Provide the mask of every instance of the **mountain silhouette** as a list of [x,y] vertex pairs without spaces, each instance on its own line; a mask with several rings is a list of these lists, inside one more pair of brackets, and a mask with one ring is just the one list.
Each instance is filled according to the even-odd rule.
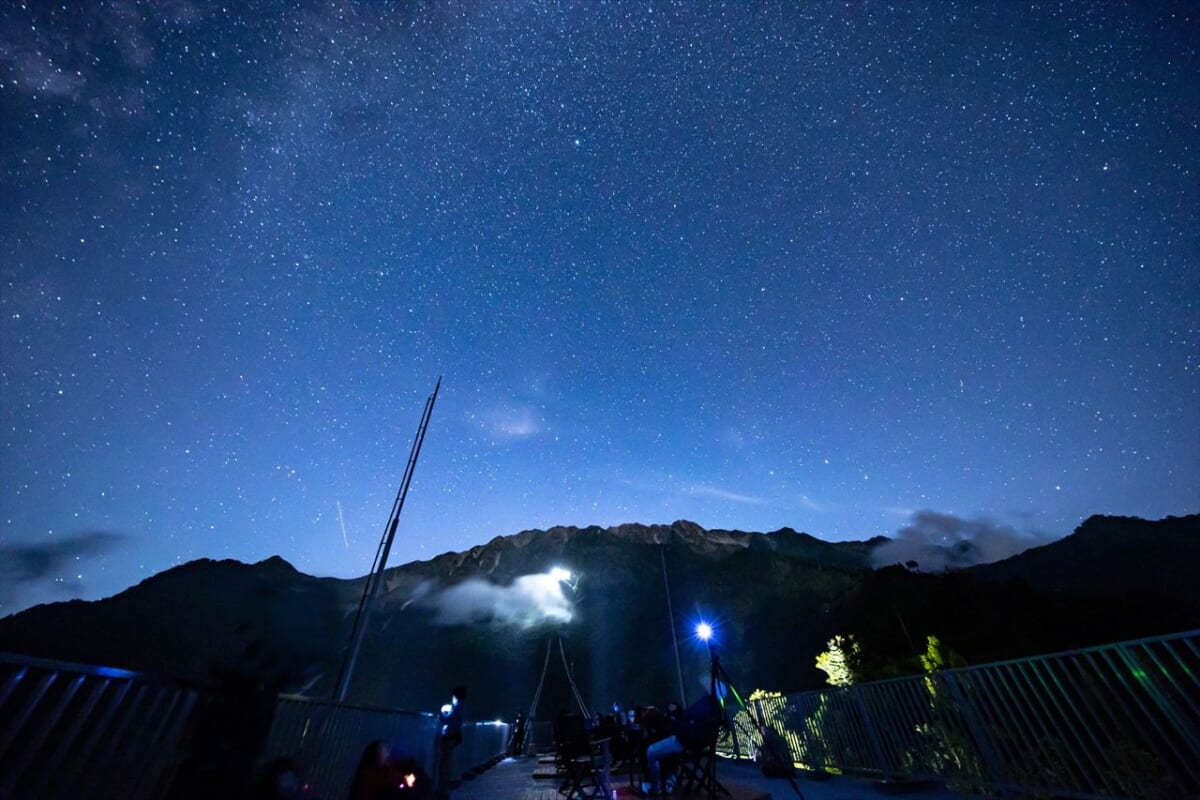
[[[928,635],[935,635],[969,662],[976,663],[1193,628],[1200,622],[1200,589],[1185,571],[1200,560],[1200,515],[1151,521],[1121,517],[1091,517],[1071,535],[1000,562],[942,574],[921,574],[898,566],[870,569],[870,552],[886,539],[832,543],[787,528],[767,534],[705,529],[693,523],[529,530],[469,549],[389,569],[348,693],[353,702],[419,709],[433,709],[449,688],[461,682],[472,686],[472,713],[479,718],[510,715],[529,706],[550,644],[554,654],[540,710],[543,717],[571,704],[557,645],[559,636],[583,696],[597,707],[663,700],[680,694],[661,565],[668,569],[686,693],[696,694],[708,676],[708,651],[690,636],[691,624],[702,617],[714,624],[723,664],[740,687],[791,691],[821,687],[825,675],[814,668],[815,657],[834,634],[856,634],[877,677],[911,668]],[[109,599],[42,605],[0,620],[0,650],[146,671],[202,683],[248,677],[271,687],[330,695],[364,581],[308,577],[277,557],[254,564],[201,560],[165,571]],[[438,624],[438,609],[429,599],[470,584],[495,592],[558,565],[579,574],[571,622],[508,622],[502,613],[472,617],[466,624]]]

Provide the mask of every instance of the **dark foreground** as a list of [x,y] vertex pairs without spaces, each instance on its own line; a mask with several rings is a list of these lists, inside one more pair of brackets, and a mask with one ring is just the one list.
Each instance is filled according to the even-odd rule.
[[[539,762],[536,758],[514,759],[509,758],[472,780],[467,781],[451,795],[454,800],[563,800],[557,791],[558,781],[533,778]],[[729,800],[786,800],[798,797],[787,779],[765,779],[755,766],[722,761],[718,768],[718,779],[730,792]],[[865,779],[839,776],[821,782],[797,777],[797,784],[805,800],[883,800],[894,795],[881,789],[873,782]],[[911,800],[961,800],[967,796],[943,790],[904,791],[902,796]],[[619,800],[638,796],[628,784],[627,775],[613,775],[613,787]]]

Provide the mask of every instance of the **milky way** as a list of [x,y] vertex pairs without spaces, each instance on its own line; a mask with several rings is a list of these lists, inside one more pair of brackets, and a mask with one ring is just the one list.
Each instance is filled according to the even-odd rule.
[[368,570],[427,394],[446,376],[391,561],[398,564],[532,527],[694,520],[705,526],[761,530],[789,526],[835,540],[894,533],[922,509],[1062,536],[1092,512],[1160,516],[1200,510],[1200,197],[1196,163],[1200,29],[1192,4],[840,3],[244,3],[8,3],[0,13],[0,544],[53,551],[89,530],[113,531],[118,545],[85,554],[0,614],[40,599],[107,595],[185,559],[283,556],[311,574],[351,576]]

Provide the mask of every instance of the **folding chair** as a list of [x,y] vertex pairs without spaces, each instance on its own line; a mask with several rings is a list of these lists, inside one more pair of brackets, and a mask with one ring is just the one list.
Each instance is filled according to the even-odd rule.
[[679,796],[689,796],[693,791],[712,800],[720,794],[730,795],[729,791],[716,778],[716,766],[717,762],[716,747],[717,737],[715,733],[710,740],[699,748],[685,749],[680,758],[678,769],[678,782],[675,789]]
[[565,777],[557,791],[568,800],[590,800],[594,798],[606,798],[609,794],[608,759],[609,755],[607,739],[593,741],[589,737],[581,717],[574,715],[567,715],[555,721],[556,765]]

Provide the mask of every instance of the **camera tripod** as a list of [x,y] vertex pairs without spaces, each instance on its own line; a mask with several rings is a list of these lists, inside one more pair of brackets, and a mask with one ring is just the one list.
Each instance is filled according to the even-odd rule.
[[[712,641],[708,639],[707,644],[710,657],[710,695],[719,705],[722,725],[727,726],[733,736],[736,750],[737,733],[733,723],[726,717],[724,696],[726,690],[731,694],[753,724],[761,742],[761,748],[778,762],[792,764],[790,752],[785,761],[776,750],[778,745],[775,739],[769,737],[760,719],[748,709],[745,702],[737,691],[721,663]],[[715,741],[714,739],[713,752],[709,753],[704,768],[703,782],[710,790],[710,797],[718,790],[728,795],[728,790],[715,780]],[[788,780],[797,797],[804,800],[804,796],[797,783],[794,775],[788,774]],[[723,689],[718,695],[718,688]]]

